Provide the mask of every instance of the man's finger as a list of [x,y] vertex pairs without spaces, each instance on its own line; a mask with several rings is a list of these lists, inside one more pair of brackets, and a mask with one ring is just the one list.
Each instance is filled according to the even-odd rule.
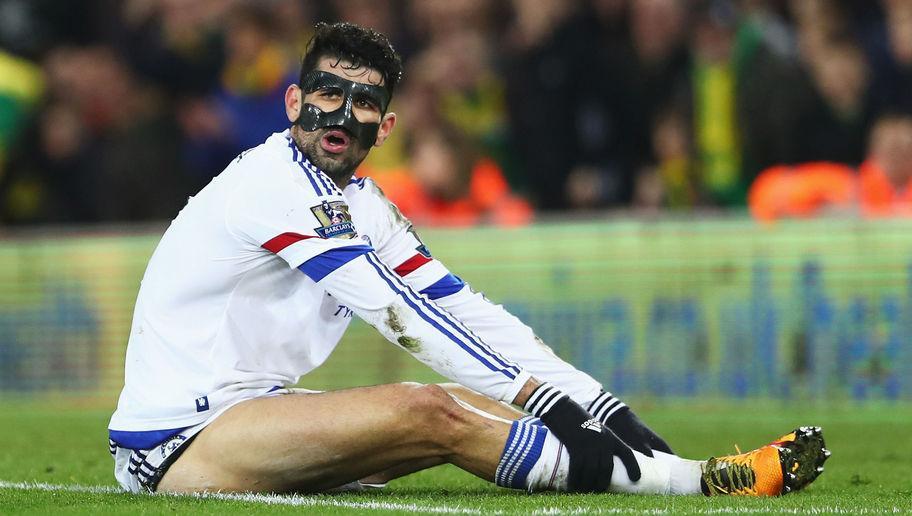
[[[575,478],[571,485],[575,486],[575,491],[580,492],[594,492],[598,481],[597,477],[599,468],[597,462],[589,458],[588,460],[580,459],[579,464],[575,466],[571,466],[571,470],[575,470]],[[571,456],[571,461],[573,460]]]
[[638,463],[635,457],[633,450],[625,446],[623,446],[618,448],[616,454],[624,465],[631,481],[635,482],[640,480],[641,476],[641,471]]
[[601,458],[597,473],[596,483],[595,481],[595,492],[603,492],[607,491],[610,485],[613,472],[613,454],[609,451],[606,450],[601,452]]

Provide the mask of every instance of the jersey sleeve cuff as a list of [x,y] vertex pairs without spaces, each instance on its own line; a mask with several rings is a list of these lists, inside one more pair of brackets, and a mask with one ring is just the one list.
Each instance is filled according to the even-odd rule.
[[516,376],[504,394],[501,399],[508,403],[513,403],[516,397],[525,385],[532,377],[531,373],[524,370],[521,370]]

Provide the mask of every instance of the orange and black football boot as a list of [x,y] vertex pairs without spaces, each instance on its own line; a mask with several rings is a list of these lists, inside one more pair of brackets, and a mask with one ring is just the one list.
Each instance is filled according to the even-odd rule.
[[726,495],[765,496],[778,496],[802,489],[816,479],[823,471],[823,464],[831,454],[826,448],[820,427],[801,427],[767,445],[749,452],[734,455],[710,458],[703,466],[701,485],[706,496]]

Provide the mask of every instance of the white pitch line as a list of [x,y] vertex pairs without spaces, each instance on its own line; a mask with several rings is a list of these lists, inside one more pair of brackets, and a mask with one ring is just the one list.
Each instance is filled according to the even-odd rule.
[[[303,496],[297,495],[214,493],[206,494],[176,495],[154,495],[178,498],[197,498],[260,503],[268,505],[283,505],[305,507],[331,507],[351,509],[401,511],[446,514],[503,514],[502,511],[484,511],[456,506],[431,506],[373,501],[360,502],[340,500],[324,495]],[[0,480],[0,489],[35,490],[54,492],[75,492],[97,494],[124,493],[122,489],[111,486],[88,486],[76,484],[50,484],[38,482],[12,482]]]
[[[340,500],[324,495],[314,495],[308,496],[296,495],[213,493],[209,494],[179,495],[151,495],[178,498],[189,498],[222,500],[304,507],[335,507],[333,508],[444,514],[468,514],[503,515],[506,511],[468,508],[457,506],[437,505],[426,505],[372,501],[361,502]],[[805,509],[801,508],[772,507],[760,508],[753,507],[686,508],[686,512],[700,514],[794,514],[798,515],[811,514],[899,514],[907,511],[898,507],[877,509],[831,506],[824,506]],[[90,486],[75,484],[51,484],[40,482],[13,482],[0,480],[0,489],[35,490],[54,492],[72,492],[98,494],[125,493],[122,489],[112,486]],[[542,515],[581,514],[651,514],[660,515],[677,513],[675,506],[664,509],[659,508],[641,510],[626,508],[599,508],[579,506],[570,508],[544,507],[533,510],[529,514]],[[144,494],[136,496],[151,496]]]

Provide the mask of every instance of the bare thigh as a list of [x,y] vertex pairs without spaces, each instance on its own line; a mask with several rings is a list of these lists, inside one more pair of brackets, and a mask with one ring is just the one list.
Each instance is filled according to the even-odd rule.
[[490,481],[493,476],[510,426],[505,420],[464,408],[437,385],[393,384],[323,393],[293,394],[249,400],[232,407],[201,432],[168,470],[158,487],[159,492],[245,491],[260,492],[319,491],[347,483],[407,462],[429,461],[449,462]]

